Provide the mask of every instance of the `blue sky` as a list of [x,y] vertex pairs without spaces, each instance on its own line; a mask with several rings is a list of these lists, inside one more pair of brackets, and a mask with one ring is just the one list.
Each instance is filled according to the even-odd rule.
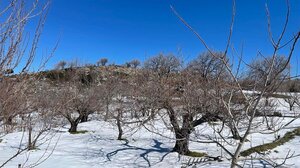
[[[107,57],[110,63],[123,64],[124,62],[136,59],[144,60],[161,52],[168,53],[177,53],[180,49],[183,59],[187,61],[196,57],[197,55],[205,50],[194,35],[187,29],[171,11],[170,5],[173,5],[176,9],[203,37],[212,49],[217,50],[223,50],[225,46],[231,18],[232,0],[208,0],[204,1],[200,0],[52,0],[52,2],[39,47],[41,53],[47,49],[51,49],[59,38],[60,40],[59,46],[54,56],[50,61],[46,68],[52,68],[54,64],[61,60],[70,61],[76,59],[83,63],[94,63],[102,57]],[[241,51],[241,46],[244,45],[244,55],[246,62],[254,59],[258,51],[270,56],[272,49],[268,40],[267,27],[267,21],[265,9],[265,3],[268,2],[270,10],[274,36],[277,38],[285,17],[286,11],[285,0],[279,0],[265,1],[263,0],[236,0],[236,14],[232,44],[238,51]],[[300,1],[296,0],[290,0],[291,10],[290,20],[285,40],[294,33],[300,30]],[[298,48],[294,56],[299,57],[300,52]],[[295,62],[296,58],[292,60]]]

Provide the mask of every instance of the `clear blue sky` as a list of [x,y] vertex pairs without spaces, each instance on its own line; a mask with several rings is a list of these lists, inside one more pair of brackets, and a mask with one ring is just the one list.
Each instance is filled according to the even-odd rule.
[[[221,50],[225,47],[231,16],[232,0],[186,0],[52,0],[51,8],[47,20],[39,47],[41,49],[50,49],[59,38],[60,43],[54,57],[49,63],[48,68],[50,68],[60,60],[69,60],[77,59],[84,63],[94,63],[102,57],[108,58],[110,63],[122,64],[133,59],[137,59],[144,60],[160,52],[168,53],[172,52],[177,54],[179,47],[182,51],[183,57],[186,61],[192,59],[205,50],[194,35],[187,29],[171,11],[170,5],[173,5],[176,9],[203,37],[206,40],[210,47],[216,50]],[[284,0],[274,0],[270,1],[258,0],[236,0],[236,21],[234,27],[233,39],[232,44],[236,49],[240,51],[241,45],[244,44],[244,54],[246,62],[253,59],[259,50],[266,55],[271,54],[271,46],[268,40],[267,29],[267,21],[265,9],[265,4],[267,1],[270,9],[274,35],[277,38],[285,17],[286,8]],[[290,0],[291,10],[290,22],[288,28],[287,37],[291,37],[292,33],[300,30],[300,1],[296,0]],[[299,57],[300,52],[298,48],[294,56]]]

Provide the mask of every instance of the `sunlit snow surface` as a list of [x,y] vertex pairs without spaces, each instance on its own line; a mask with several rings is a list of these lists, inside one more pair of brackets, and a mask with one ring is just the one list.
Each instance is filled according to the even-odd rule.
[[[74,168],[107,167],[111,168],[128,167],[160,167],[167,168],[180,167],[184,165],[188,162],[189,158],[185,156],[180,157],[177,153],[171,152],[174,142],[173,134],[168,130],[161,120],[158,119],[152,123],[146,124],[147,128],[142,127],[136,128],[135,126],[125,127],[125,133],[124,137],[129,141],[122,141],[116,140],[118,133],[116,127],[112,122],[96,121],[91,121],[80,124],[78,130],[87,130],[88,132],[84,134],[78,134],[72,135],[67,132],[68,125],[61,128],[55,128],[40,140],[38,144],[43,143],[35,150],[29,152],[25,152],[13,159],[4,167],[10,168],[15,168],[20,164],[25,167],[37,166],[43,168]],[[215,144],[211,144],[192,142],[190,144],[190,150],[194,151],[205,152],[212,156],[223,156],[223,162],[206,162],[197,164],[197,167],[229,167],[230,161],[226,159],[226,153],[219,147]],[[0,164],[16,153],[23,135],[22,131],[16,133],[11,133],[1,138],[0,149]],[[270,153],[264,156],[270,158],[279,163],[288,153],[296,155],[300,154],[300,136],[283,145],[271,150]],[[267,134],[253,133],[248,138],[252,143],[248,142],[244,145],[244,149],[254,146],[273,141],[276,135],[272,134]],[[206,124],[197,128],[195,132],[213,136],[213,130]],[[294,157],[286,161],[286,167],[300,167],[300,157]],[[281,99],[276,99],[279,106],[277,110],[285,113],[289,113],[287,104]],[[297,120],[277,134],[283,136],[285,132],[289,131],[300,125],[300,121]],[[253,160],[254,167],[264,167],[265,162],[258,160]],[[239,163],[245,167],[251,167],[251,161]],[[283,118],[281,123],[287,123],[292,118]],[[26,145],[26,134],[24,134],[23,145]],[[236,147],[226,146],[232,152]],[[190,139],[197,140],[193,133]],[[263,157],[254,153],[252,156]],[[153,131],[165,135],[160,136]],[[147,129],[153,130],[151,133]]]

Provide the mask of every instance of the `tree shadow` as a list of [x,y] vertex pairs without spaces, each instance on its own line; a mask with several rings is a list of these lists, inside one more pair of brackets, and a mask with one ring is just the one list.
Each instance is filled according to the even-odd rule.
[[147,163],[149,167],[153,166],[148,158],[148,155],[153,152],[164,153],[165,153],[160,160],[156,163],[162,162],[167,155],[172,151],[170,148],[164,148],[160,146],[164,143],[162,143],[155,139],[153,139],[153,140],[155,144],[151,147],[153,148],[143,148],[130,145],[128,140],[123,140],[126,142],[122,145],[126,147],[119,149],[106,154],[108,161],[111,161],[111,157],[115,156],[118,152],[120,152],[130,150],[139,150],[144,152],[139,155],[139,156],[143,158]]

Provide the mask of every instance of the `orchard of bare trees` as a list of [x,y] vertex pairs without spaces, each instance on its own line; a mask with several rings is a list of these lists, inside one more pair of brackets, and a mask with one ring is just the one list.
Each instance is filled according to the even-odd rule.
[[[281,31],[278,37],[272,36],[271,17],[266,6],[267,14],[268,33],[273,50],[271,55],[262,55],[263,51],[258,52],[259,57],[251,62],[245,62],[243,56],[230,51],[231,37],[234,32],[235,1],[232,6],[232,20],[226,45],[223,51],[213,50],[196,30],[172,7],[171,8],[176,17],[194,34],[205,48],[201,53],[188,62],[175,54],[169,53],[160,53],[147,59],[142,63],[137,58],[120,66],[107,65],[108,59],[103,57],[93,65],[81,66],[74,62],[61,61],[51,70],[43,70],[43,66],[47,61],[42,62],[37,72],[32,72],[30,68],[35,60],[37,47],[48,9],[48,3],[42,4],[37,0],[28,8],[23,0],[12,0],[5,8],[1,7],[0,42],[0,167],[5,167],[18,158],[25,155],[27,159],[18,166],[31,167],[39,166],[59,149],[58,144],[70,135],[79,136],[89,133],[92,138],[86,139],[82,138],[83,143],[88,143],[98,136],[97,143],[108,136],[112,136],[105,141],[125,142],[124,148],[112,152],[107,150],[105,155],[111,162],[111,157],[126,149],[131,150],[152,151],[166,153],[161,160],[170,153],[174,153],[192,158],[186,163],[181,162],[182,167],[196,165],[209,161],[211,165],[226,161],[226,166],[235,167],[253,167],[257,162],[263,162],[265,166],[278,167],[287,165],[288,160],[299,156],[296,147],[287,151],[279,160],[268,156],[272,151],[300,136],[300,127],[299,123],[300,111],[300,82],[297,76],[291,75],[291,60],[297,47],[299,47],[300,30],[289,37],[285,37],[289,19],[290,7],[288,2],[286,18]],[[131,146],[136,142],[142,142],[149,135],[162,138],[168,143],[166,149],[154,145],[157,149],[145,149],[145,144],[139,147]],[[20,137],[10,153],[4,156],[5,150],[9,150],[2,141],[14,133],[20,133]],[[25,26],[33,19],[38,20],[32,41],[24,40]],[[40,149],[44,152],[34,161],[30,163],[30,153]],[[80,126],[87,127],[88,123],[99,124],[91,126],[99,129],[96,137],[96,131],[82,130]],[[98,143],[97,150],[101,151],[106,147]],[[151,166],[149,159],[142,154],[140,156]],[[210,145],[214,152],[205,147]],[[50,58],[57,46],[49,54]],[[143,138],[139,139],[143,134],[148,135]],[[268,137],[263,141],[256,137],[264,138]],[[285,38],[291,39],[286,43]]]

